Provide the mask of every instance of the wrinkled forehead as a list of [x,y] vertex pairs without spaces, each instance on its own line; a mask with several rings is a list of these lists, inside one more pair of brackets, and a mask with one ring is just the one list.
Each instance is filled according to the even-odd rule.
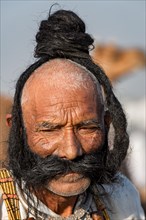
[[71,91],[75,91],[75,90],[98,94],[99,99],[103,104],[103,100],[101,88],[99,83],[93,74],[87,70],[87,69],[76,63],[70,60],[64,59],[54,59],[52,60],[47,62],[33,72],[32,74],[25,84],[22,93],[21,102],[22,106],[27,102],[31,101],[29,100],[34,100],[34,98],[42,96],[43,99],[43,94],[56,94],[60,92],[61,91],[65,93],[69,93]]

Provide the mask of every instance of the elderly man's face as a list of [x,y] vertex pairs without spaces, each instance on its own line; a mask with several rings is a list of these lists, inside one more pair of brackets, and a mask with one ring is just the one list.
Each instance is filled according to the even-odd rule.
[[[101,93],[98,85],[94,83],[90,76],[78,67],[74,67],[74,64],[67,63],[66,65],[71,65],[69,73],[67,66],[64,72],[63,71],[57,72],[54,69],[50,71],[47,65],[45,65],[38,70],[28,81],[24,89],[22,96],[22,108],[25,126],[28,140],[28,144],[31,150],[40,156],[45,158],[50,155],[56,155],[61,158],[67,160],[73,160],[81,156],[92,152],[100,148],[104,141],[104,118],[103,109],[101,103]],[[62,177],[52,180],[48,185],[48,189],[62,196],[63,192],[68,196],[81,193],[83,191],[89,186],[90,180],[76,173],[70,173]]]

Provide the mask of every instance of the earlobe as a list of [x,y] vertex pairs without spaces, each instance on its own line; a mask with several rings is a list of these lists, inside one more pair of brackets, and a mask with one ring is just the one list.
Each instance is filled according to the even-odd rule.
[[9,127],[11,127],[12,123],[12,114],[6,114],[6,125]]

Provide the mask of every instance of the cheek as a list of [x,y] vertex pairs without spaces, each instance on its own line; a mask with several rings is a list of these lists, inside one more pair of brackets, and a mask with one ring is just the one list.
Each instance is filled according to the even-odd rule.
[[56,149],[56,143],[54,139],[52,140],[49,136],[49,138],[44,135],[39,133],[31,132],[28,137],[28,144],[29,146],[32,151],[40,156],[45,157],[50,155],[53,154],[53,153]]
[[89,153],[93,151],[101,148],[104,142],[104,134],[99,134],[101,135],[97,134],[93,134],[95,135],[90,135],[88,138],[87,136],[83,138],[84,137],[80,138],[80,139],[82,146],[82,147],[85,152],[85,153]]

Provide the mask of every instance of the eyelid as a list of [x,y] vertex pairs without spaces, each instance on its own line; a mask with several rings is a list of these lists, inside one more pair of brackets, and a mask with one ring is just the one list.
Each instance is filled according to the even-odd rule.
[[89,127],[93,127],[97,128],[102,129],[102,125],[99,123],[95,121],[96,122],[92,121],[86,121],[88,122],[84,122],[82,123],[77,125],[78,128],[87,127],[88,128]]
[[45,132],[50,132],[58,130],[59,129],[51,129],[45,128],[47,129],[41,129],[38,131]]
[[93,125],[82,125],[84,126],[80,126],[79,129],[96,129],[101,130],[101,126]]

